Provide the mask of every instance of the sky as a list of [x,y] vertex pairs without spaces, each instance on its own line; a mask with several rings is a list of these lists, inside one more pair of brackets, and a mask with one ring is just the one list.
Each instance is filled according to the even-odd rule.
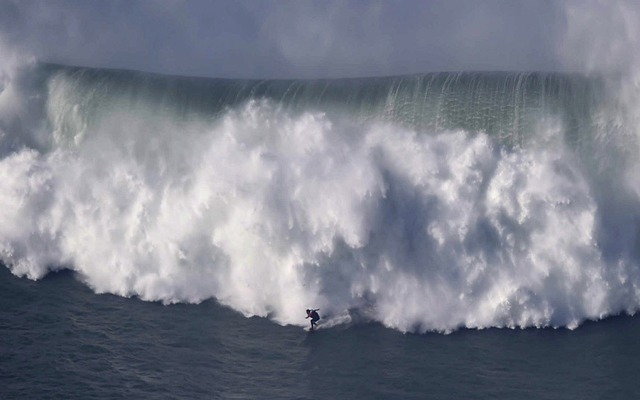
[[394,75],[437,71],[470,70],[566,71],[596,69],[614,69],[634,63],[640,38],[637,26],[640,20],[640,1],[571,0],[561,1],[535,0],[465,0],[305,1],[117,0],[0,0],[0,59],[35,57],[42,61],[97,67],[121,68],[182,75],[255,78],[308,78]]

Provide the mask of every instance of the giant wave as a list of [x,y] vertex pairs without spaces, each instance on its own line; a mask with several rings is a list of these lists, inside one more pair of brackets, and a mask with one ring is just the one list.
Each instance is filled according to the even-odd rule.
[[640,187],[635,102],[615,95],[605,78],[553,73],[437,73],[399,77],[300,81],[292,80],[233,80],[173,77],[150,74],[41,64],[21,71],[0,94],[0,260],[16,275],[38,280],[52,270],[70,268],[97,293],[110,293],[166,303],[199,302],[212,297],[248,316],[264,316],[282,324],[304,324],[302,309],[312,306],[321,309],[331,324],[371,319],[403,331],[450,331],[463,327],[576,327],[586,319],[598,319],[623,312],[634,314],[640,305]]

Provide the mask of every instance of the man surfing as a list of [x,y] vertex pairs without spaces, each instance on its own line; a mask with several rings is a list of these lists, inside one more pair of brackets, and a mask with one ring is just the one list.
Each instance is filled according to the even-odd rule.
[[306,309],[307,317],[304,319],[311,318],[311,326],[310,330],[314,330],[314,328],[317,324],[317,322],[320,318],[319,314],[316,312],[320,309]]

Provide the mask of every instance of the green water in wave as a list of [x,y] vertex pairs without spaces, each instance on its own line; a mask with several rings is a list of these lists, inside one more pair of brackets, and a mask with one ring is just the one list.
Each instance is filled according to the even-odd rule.
[[65,91],[60,121],[81,118],[87,126],[111,112],[121,110],[147,116],[161,115],[183,121],[216,119],[226,110],[252,99],[268,99],[294,113],[313,111],[346,116],[360,122],[391,122],[424,132],[436,132],[460,129],[471,132],[483,132],[499,138],[507,144],[519,144],[535,133],[540,124],[559,123],[567,140],[577,141],[591,130],[592,117],[604,98],[604,85],[601,79],[572,74],[497,72],[447,72],[395,77],[319,80],[240,80],[165,76],[138,72],[43,65],[43,69],[52,76],[48,79],[49,93],[54,88],[63,86]]

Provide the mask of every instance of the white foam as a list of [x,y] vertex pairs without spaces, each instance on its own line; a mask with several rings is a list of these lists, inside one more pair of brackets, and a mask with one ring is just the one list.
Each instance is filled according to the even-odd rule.
[[[48,105],[55,146],[46,153],[24,148],[0,159],[0,258],[16,275],[39,279],[51,269],[71,267],[98,293],[106,292],[165,302],[198,302],[212,297],[247,315],[268,316],[279,323],[305,325],[304,308],[321,308],[327,325],[350,320],[354,313],[403,331],[449,331],[461,327],[575,326],[585,319],[638,310],[640,284],[633,238],[623,243],[621,251],[614,251],[597,238],[614,233],[600,220],[607,203],[601,203],[593,173],[563,142],[560,127],[540,127],[540,143],[509,149],[482,132],[416,132],[384,123],[352,121],[315,112],[289,113],[266,101],[252,101],[229,111],[216,122],[176,121],[115,109],[94,125],[78,120],[65,127],[57,91],[65,88],[53,85]],[[638,193],[629,190],[627,200],[638,203]]]

